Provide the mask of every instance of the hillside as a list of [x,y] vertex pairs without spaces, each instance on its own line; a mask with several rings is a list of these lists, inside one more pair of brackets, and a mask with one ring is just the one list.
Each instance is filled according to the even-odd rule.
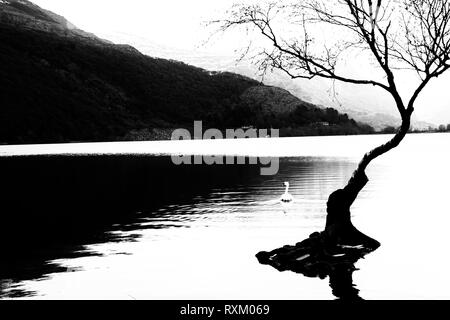
[[[211,72],[176,61],[152,58],[144,55],[130,46],[115,45],[78,29],[62,17],[42,9],[27,1],[17,0],[1,0],[0,5],[0,129],[0,143],[51,143],[77,141],[111,141],[135,138],[141,130],[147,132],[146,139],[165,138],[172,128],[191,127],[194,120],[204,120],[204,127],[229,128],[247,126],[265,127],[269,126],[283,128],[282,133],[286,135],[368,133],[372,128],[360,125],[335,111],[321,111],[312,105],[305,108],[304,103],[286,91],[276,91],[277,108],[267,112],[267,96],[261,92],[272,92],[273,88],[263,86],[251,79],[232,73]],[[155,131],[167,133],[155,136]]]
[[[292,79],[280,70],[268,70],[264,75],[264,84],[285,89],[295,96],[303,100],[312,103],[321,108],[333,107],[341,113],[345,113],[358,122],[369,124],[378,132],[388,127],[400,127],[401,121],[396,108],[388,103],[369,98],[374,95],[373,88],[355,87],[342,89],[337,92],[332,89],[334,84],[322,79]],[[251,59],[243,59],[237,62],[235,55],[215,53],[204,51],[174,48],[169,46],[158,44],[147,38],[123,32],[102,32],[101,36],[116,43],[128,43],[148,55],[163,58],[172,58],[204,69],[234,72],[251,78],[260,79],[261,73],[257,66],[252,63]],[[416,115],[412,115],[412,128],[419,130],[431,128],[437,128],[436,124],[423,121]],[[352,94],[358,89],[358,97]],[[344,93],[345,99],[340,96]]]

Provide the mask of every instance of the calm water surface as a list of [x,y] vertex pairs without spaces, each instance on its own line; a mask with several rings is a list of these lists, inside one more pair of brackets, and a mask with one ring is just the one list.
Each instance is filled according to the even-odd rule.
[[[359,136],[282,139],[278,142],[266,139],[251,150],[236,141],[220,151],[231,154],[243,149],[253,154],[282,155],[279,174],[272,176],[261,176],[256,166],[174,166],[167,156],[131,155],[133,149],[145,150],[145,144],[123,144],[125,156],[112,144],[76,145],[78,153],[112,153],[104,150],[113,150],[116,155],[90,156],[54,156],[0,157],[2,180],[1,240],[2,258],[0,265],[0,298],[72,299],[334,299],[327,279],[309,278],[289,272],[281,273],[268,266],[260,265],[255,257],[256,253],[299,242],[315,231],[324,230],[326,201],[331,192],[345,185],[362,153],[368,148],[388,139],[388,136]],[[410,135],[400,147],[372,164],[367,172],[370,182],[352,208],[354,224],[362,231],[381,242],[381,248],[357,262],[353,280],[363,299],[450,299],[450,263],[448,247],[450,243],[450,220],[448,188],[450,180],[450,134],[428,134],[424,135]],[[70,153],[70,146],[25,146],[21,147],[2,147],[2,155],[41,154],[54,148],[54,154]],[[271,202],[284,192],[283,181],[289,181],[296,202],[287,209]],[[164,146],[160,154],[171,153]],[[198,154],[205,147],[198,143]]]

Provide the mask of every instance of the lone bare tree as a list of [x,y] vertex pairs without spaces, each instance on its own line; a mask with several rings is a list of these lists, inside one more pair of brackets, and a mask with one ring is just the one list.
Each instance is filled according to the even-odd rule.
[[[336,0],[332,1],[312,0],[291,0],[272,3],[245,5],[235,5],[230,11],[225,20],[221,20],[221,29],[225,31],[235,27],[244,27],[248,31],[256,31],[270,44],[259,51],[257,63],[261,68],[273,68],[283,71],[292,78],[325,78],[357,85],[371,85],[385,90],[392,98],[402,119],[402,125],[392,139],[365,154],[345,187],[331,194],[328,200],[326,234],[337,242],[358,242],[371,239],[360,233],[350,222],[350,207],[368,181],[365,171],[371,161],[398,146],[409,130],[415,103],[420,94],[433,78],[437,78],[450,68],[450,1],[444,0]],[[372,59],[372,63],[383,75],[381,80],[369,78],[362,79],[341,74],[337,67],[344,52],[350,50],[361,50]],[[407,100],[400,94],[396,72],[400,69],[412,69],[418,77],[418,85]],[[285,27],[289,21],[298,27],[294,37],[285,38]],[[334,33],[330,40],[340,36],[342,41],[336,42],[329,46],[327,36],[322,34],[325,29]],[[322,46],[316,45],[316,40],[321,38],[326,40]]]

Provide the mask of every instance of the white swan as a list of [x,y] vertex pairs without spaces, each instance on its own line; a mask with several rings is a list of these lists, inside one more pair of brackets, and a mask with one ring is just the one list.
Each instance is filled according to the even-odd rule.
[[290,203],[294,201],[293,197],[289,192],[289,182],[284,182],[284,184],[286,188],[284,194],[281,196],[280,201],[283,203]]

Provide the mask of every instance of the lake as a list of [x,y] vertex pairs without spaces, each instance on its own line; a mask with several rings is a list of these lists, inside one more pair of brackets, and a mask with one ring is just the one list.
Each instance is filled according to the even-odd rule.
[[[309,278],[290,272],[280,272],[257,261],[254,254],[299,242],[325,226],[326,200],[331,192],[344,186],[364,152],[390,138],[385,135],[359,136],[169,142],[134,142],[21,146],[0,146],[1,207],[0,222],[2,258],[0,264],[0,297],[4,299],[326,299],[335,299],[327,279]],[[380,242],[381,247],[356,263],[353,282],[363,299],[449,299],[450,275],[449,231],[450,221],[448,188],[450,181],[450,134],[412,134],[396,149],[373,162],[366,172],[370,181],[352,208],[353,223],[362,231]],[[186,153],[201,154],[280,157],[279,172],[272,176],[260,175],[260,165],[174,165],[169,155]],[[273,202],[284,192],[284,181],[289,181],[296,202],[287,208]]]

